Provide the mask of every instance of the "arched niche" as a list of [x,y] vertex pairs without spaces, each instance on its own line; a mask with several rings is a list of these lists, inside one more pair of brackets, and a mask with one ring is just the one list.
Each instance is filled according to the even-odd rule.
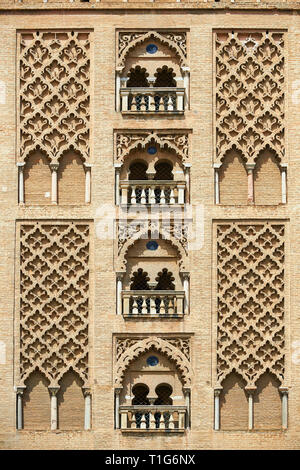
[[245,391],[245,382],[239,374],[232,372],[225,379],[222,384],[223,388],[220,395],[220,426],[221,430],[248,430],[248,404],[247,395]]
[[253,400],[254,404],[254,429],[262,429],[266,430],[277,429],[281,429],[282,421],[281,412],[282,414],[281,398],[279,388],[281,384],[277,378],[270,372],[265,372],[259,379],[256,384],[257,388],[254,394]]
[[82,390],[83,382],[79,376],[73,371],[71,370],[65,373],[59,383],[60,387],[57,393],[58,419],[58,428],[62,430],[79,430],[84,428],[84,412],[85,408],[83,391]]
[[220,203],[226,205],[246,205],[248,198],[248,187],[247,172],[242,157],[236,150],[232,149],[227,154],[224,159],[221,167],[219,171],[219,179]]
[[174,280],[175,290],[183,290],[180,274],[178,250],[171,244],[169,240],[157,239],[155,241],[158,245],[157,249],[153,250],[148,248],[147,245],[150,239],[139,239],[128,250],[126,257],[127,268],[125,273],[123,286],[125,290],[130,288],[131,280],[135,272],[141,269],[148,274],[150,286],[152,285],[154,290],[157,283],[156,277],[157,278],[160,272],[167,268],[168,272],[172,273]]
[[156,350],[156,348],[152,348],[142,354],[135,360],[131,362],[125,373],[123,383],[123,388],[120,395],[120,404],[127,405],[131,405],[135,397],[135,391],[137,386],[141,384],[148,389],[147,398],[150,404],[154,404],[159,396],[157,392],[159,386],[164,385],[170,387],[171,390],[170,399],[174,405],[185,405],[182,380],[179,371],[176,366],[176,363],[162,353]]
[[58,181],[58,202],[60,205],[77,204],[85,204],[85,172],[82,160],[79,154],[73,151],[68,151],[61,157],[59,165],[57,177]]
[[266,149],[258,157],[254,171],[254,199],[256,205],[276,205],[282,202],[281,185],[281,172],[276,155],[273,151]]
[[24,429],[41,430],[50,430],[50,396],[48,388],[50,383],[42,373],[36,370],[30,374],[30,375],[25,382],[26,387],[23,396],[23,413]]
[[185,181],[185,175],[181,157],[177,156],[175,151],[161,147],[155,142],[153,142],[148,144],[145,148],[139,148],[133,149],[125,159],[120,172],[120,180],[130,180],[130,167],[136,162],[143,162],[147,167],[146,173],[147,179],[151,180],[155,179],[157,165],[164,162],[172,166],[173,181]]
[[128,52],[124,61],[125,65],[121,76],[124,77],[128,76],[130,69],[140,66],[141,68],[145,68],[150,78],[154,78],[158,68],[165,66],[172,68],[176,76],[180,78],[181,76],[181,59],[177,51],[173,49],[167,44],[163,44],[159,35],[149,37],[145,37],[145,39],[137,44]]
[[32,205],[46,205],[51,204],[51,172],[48,159],[42,151],[37,150],[30,154],[30,155],[26,161],[24,169],[24,186],[25,204]]

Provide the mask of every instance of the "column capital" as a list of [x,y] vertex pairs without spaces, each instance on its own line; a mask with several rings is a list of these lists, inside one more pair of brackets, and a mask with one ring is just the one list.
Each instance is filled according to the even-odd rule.
[[246,392],[250,395],[254,394],[254,392],[255,392],[257,388],[258,387],[254,386],[249,385],[251,386],[246,386],[245,388]]
[[255,163],[246,163],[245,166],[247,170],[248,171],[253,171],[256,165]]
[[288,167],[288,163],[282,163],[282,161],[279,165],[282,171],[283,170],[287,170]]
[[126,272],[118,271],[117,270],[116,275],[117,280],[123,280],[125,273]]
[[90,163],[88,163],[84,162],[83,164],[86,169],[89,170],[91,169],[93,165]]
[[222,163],[214,163],[213,166],[214,169],[216,170],[220,169],[220,168],[222,165]]
[[217,385],[214,389],[214,395],[215,397],[219,397],[221,392],[223,389],[224,388],[220,385]]
[[59,167],[59,163],[50,163],[50,166],[49,164],[51,171],[57,171]]
[[289,388],[286,386],[280,386],[279,389],[280,393],[288,395],[289,391]]
[[115,389],[114,390],[116,395],[120,395],[120,394],[123,389],[122,387],[115,387]]
[[180,273],[183,279],[186,280],[186,279],[189,280],[190,278],[190,272],[184,271]]
[[83,386],[82,389],[83,393],[85,397],[91,395],[91,387],[89,386]]
[[184,396],[189,396],[191,392],[191,388],[189,387],[183,387],[183,390]]
[[24,166],[25,166],[26,162],[17,162],[16,164],[19,169],[22,170],[23,170]]
[[19,395],[23,395],[24,392],[26,388],[26,386],[16,386],[15,389],[16,394]]
[[124,165],[121,163],[114,163],[114,166],[116,171],[120,171],[122,166]]
[[60,387],[50,386],[48,386],[49,391],[51,395],[52,396],[56,396],[57,392],[59,391]]

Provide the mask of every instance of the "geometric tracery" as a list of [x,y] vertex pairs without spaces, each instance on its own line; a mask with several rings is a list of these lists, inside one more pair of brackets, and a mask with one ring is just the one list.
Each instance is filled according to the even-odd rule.
[[68,370],[73,369],[86,384],[88,380],[88,342],[89,256],[89,225],[85,223],[65,223],[61,224],[41,222],[30,222],[21,224],[20,231],[20,380],[21,385],[36,368],[50,380],[50,386],[57,386],[59,381]]
[[284,33],[271,31],[222,31],[215,34],[216,78],[216,162],[221,162],[228,151],[234,147],[241,151],[244,160],[253,164],[261,151],[267,147],[273,150],[282,162],[285,158],[284,135]]
[[284,379],[284,348],[285,344],[284,333],[284,242],[285,228],[283,224],[270,222],[259,222],[244,224],[237,222],[217,224],[217,279],[218,297],[217,342],[217,381],[219,385],[231,372],[236,371],[245,379],[247,387],[254,387],[258,379],[268,370],[276,376],[281,384]]
[[41,149],[48,158],[51,163],[57,163],[62,154],[68,150],[73,149],[78,152],[86,162],[89,158],[89,126],[90,114],[89,105],[90,69],[89,33],[74,31],[55,32],[49,31],[45,32],[37,31],[22,33],[20,39],[20,160],[24,161],[29,154],[37,149]]

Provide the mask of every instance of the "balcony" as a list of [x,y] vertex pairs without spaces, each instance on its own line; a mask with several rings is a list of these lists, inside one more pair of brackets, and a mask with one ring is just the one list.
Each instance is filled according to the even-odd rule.
[[151,114],[183,114],[185,105],[184,101],[185,93],[185,88],[166,87],[162,88],[133,87],[131,88],[120,88],[121,106],[121,112],[124,114],[137,114],[135,113],[144,114],[144,113]]
[[160,290],[132,290],[130,291],[122,291],[123,315],[125,317],[143,318],[148,317],[152,318],[165,317],[183,317],[185,308],[184,302],[185,296],[185,291],[164,290],[166,291]]
[[132,205],[137,204],[161,204],[159,205],[168,204],[172,205],[177,204],[185,204],[186,183],[185,181],[155,180],[124,180],[120,182],[121,196],[121,204],[128,204]]
[[173,432],[184,432],[185,428],[186,414],[186,406],[160,405],[134,405],[132,406],[120,406],[121,428],[122,431],[137,431],[160,432],[164,431]]

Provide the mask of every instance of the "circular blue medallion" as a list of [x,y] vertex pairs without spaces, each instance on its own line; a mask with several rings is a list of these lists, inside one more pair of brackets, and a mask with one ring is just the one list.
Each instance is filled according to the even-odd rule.
[[148,153],[148,154],[152,155],[156,154],[157,150],[157,148],[153,146],[150,146],[147,151]]
[[159,359],[155,356],[149,356],[146,361],[147,363],[147,365],[151,366],[155,366],[159,363]]
[[156,241],[152,241],[152,240],[148,242],[147,241],[146,248],[152,251],[156,250],[158,247],[158,243]]
[[151,54],[155,54],[157,52],[158,48],[155,44],[150,44],[146,46],[146,51]]

